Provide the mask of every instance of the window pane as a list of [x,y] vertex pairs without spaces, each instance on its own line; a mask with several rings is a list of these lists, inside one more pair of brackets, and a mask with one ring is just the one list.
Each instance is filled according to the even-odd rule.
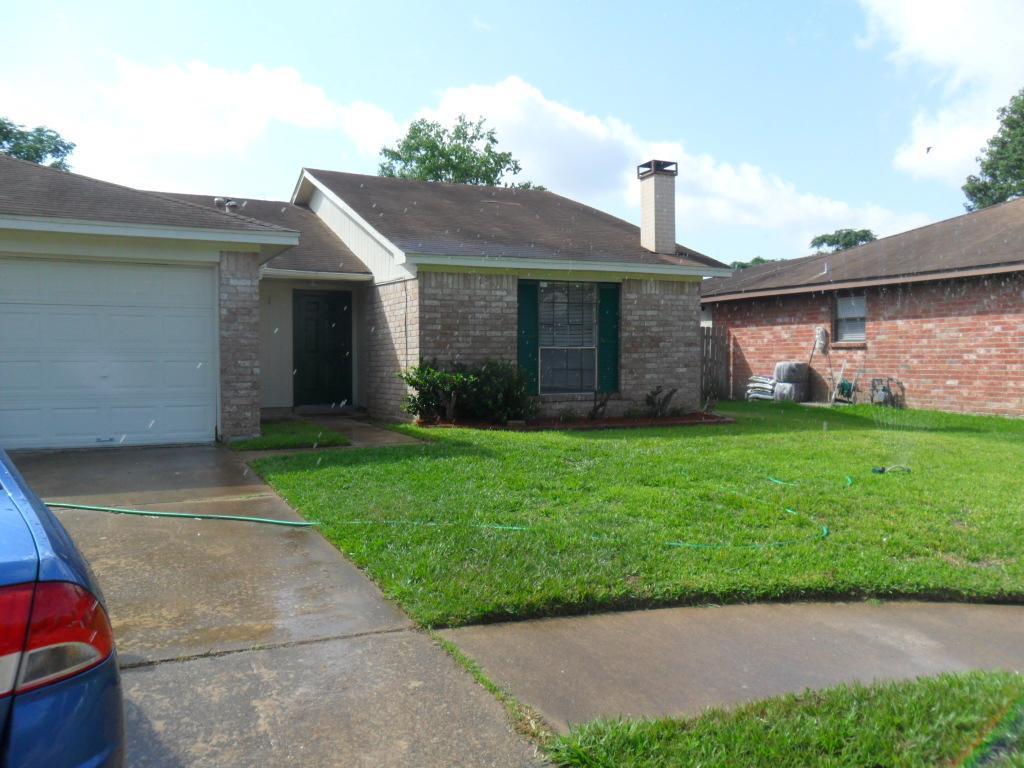
[[862,319],[866,317],[866,301],[864,296],[854,296],[850,297],[838,297],[836,307],[836,316],[838,320],[851,319]]
[[589,392],[595,390],[596,350],[592,348],[575,349],[542,348],[540,353],[541,391],[545,393],[572,393]]
[[567,347],[594,346],[596,341],[596,286],[592,284],[570,283],[548,283],[540,287],[540,346]]
[[866,338],[866,321],[862,318],[860,319],[841,319],[837,321],[837,341],[864,341]]

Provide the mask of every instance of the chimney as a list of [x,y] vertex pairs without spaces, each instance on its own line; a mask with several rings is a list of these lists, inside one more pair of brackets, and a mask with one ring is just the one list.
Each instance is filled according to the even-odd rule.
[[637,175],[641,183],[641,245],[646,249],[661,254],[676,254],[675,220],[675,178],[678,173],[677,162],[652,160],[637,166]]

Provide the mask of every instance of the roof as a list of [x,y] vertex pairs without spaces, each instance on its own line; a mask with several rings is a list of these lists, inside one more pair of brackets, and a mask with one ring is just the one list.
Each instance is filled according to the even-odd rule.
[[679,244],[674,255],[656,254],[640,246],[640,231],[637,226],[549,191],[430,182],[311,169],[304,169],[395,245],[407,254],[572,261],[598,263],[680,267],[696,269],[721,269],[727,266]]
[[[238,212],[246,216],[264,222],[299,232],[299,244],[269,261],[266,266],[274,269],[355,274],[370,274],[369,270],[342,241],[329,228],[322,220],[306,207],[283,201],[258,200],[239,197],[222,196],[239,202]],[[214,196],[176,193],[157,193],[174,199],[220,211],[215,205]]]
[[738,270],[728,277],[707,279],[702,285],[702,295],[707,300],[828,290],[852,283],[884,284],[1013,270],[1015,264],[1024,271],[1024,199],[1018,199],[874,241],[839,253],[820,254]]
[[39,217],[66,220],[210,230],[281,235],[289,231],[285,228],[246,217],[204,207],[156,193],[142,191],[69,172],[38,165],[0,154],[0,216]]

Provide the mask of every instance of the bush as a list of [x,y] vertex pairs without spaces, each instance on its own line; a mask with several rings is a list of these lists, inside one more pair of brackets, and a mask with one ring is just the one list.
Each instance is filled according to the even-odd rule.
[[415,391],[407,397],[403,409],[425,422],[436,421],[441,418],[451,421],[456,419],[505,423],[511,419],[527,419],[535,414],[535,403],[529,392],[527,375],[512,362],[488,360],[478,366],[469,366],[459,363],[442,364],[435,361],[426,361],[400,374],[400,378]]
[[443,418],[452,422],[456,417],[458,404],[461,398],[474,383],[471,376],[460,370],[447,370],[429,362],[424,362],[399,374],[399,378],[415,391],[407,397],[402,409],[423,421],[433,422]]

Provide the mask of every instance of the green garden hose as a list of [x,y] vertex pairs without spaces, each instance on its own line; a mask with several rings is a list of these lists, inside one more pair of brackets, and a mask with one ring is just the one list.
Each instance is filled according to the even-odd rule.
[[249,522],[294,527],[304,527],[319,526],[317,522],[283,520],[231,515],[215,515],[174,512],[152,511],[78,504],[43,501],[46,505],[52,508],[59,508],[106,512],[110,513],[150,517],[159,517],[192,519]]

